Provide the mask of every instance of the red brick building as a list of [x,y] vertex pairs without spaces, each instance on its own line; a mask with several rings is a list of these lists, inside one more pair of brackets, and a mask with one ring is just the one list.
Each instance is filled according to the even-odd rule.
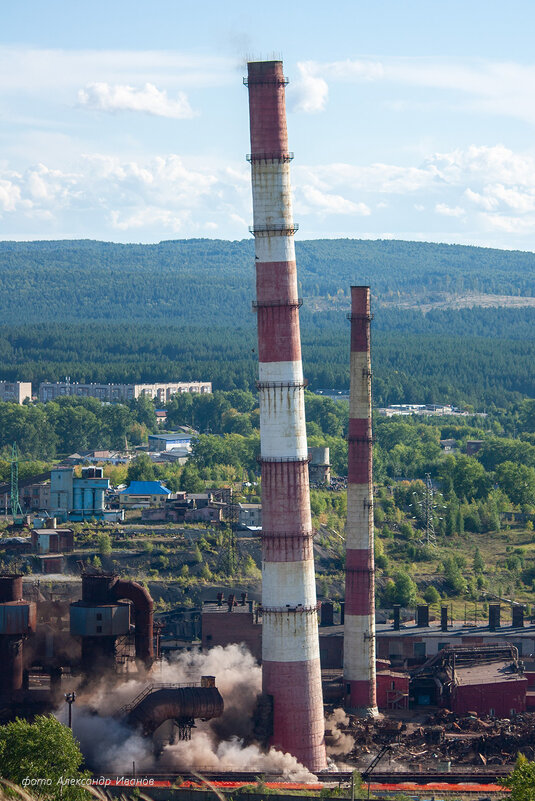
[[262,647],[262,625],[258,607],[254,602],[243,599],[236,601],[233,595],[229,595],[228,600],[223,600],[222,593],[218,602],[205,602],[202,612],[202,648],[209,648],[219,645],[224,646],[230,643],[244,643],[259,662],[261,661]]

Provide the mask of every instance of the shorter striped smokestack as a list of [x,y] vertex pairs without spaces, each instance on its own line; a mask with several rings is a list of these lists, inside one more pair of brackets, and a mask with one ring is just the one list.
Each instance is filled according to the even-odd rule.
[[347,502],[345,617],[344,626],[344,679],[346,690],[345,706],[347,710],[357,714],[377,715],[376,694],[374,573],[372,450],[370,328],[370,288],[351,286],[351,301],[350,406],[348,441],[348,479]]

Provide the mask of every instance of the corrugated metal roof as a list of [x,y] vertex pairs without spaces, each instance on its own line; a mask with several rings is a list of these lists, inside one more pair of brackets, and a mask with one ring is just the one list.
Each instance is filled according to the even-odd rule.
[[120,492],[120,494],[145,495],[166,495],[171,494],[171,490],[163,486],[157,481],[132,481],[128,487]]

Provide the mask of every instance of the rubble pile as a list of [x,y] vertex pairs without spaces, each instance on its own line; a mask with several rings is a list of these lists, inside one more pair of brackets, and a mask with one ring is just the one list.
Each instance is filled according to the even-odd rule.
[[459,716],[448,710],[442,709],[431,715],[421,716],[417,723],[407,715],[404,720],[386,717],[375,720],[365,720],[350,716],[347,724],[340,729],[354,739],[354,747],[345,757],[345,761],[361,769],[367,766],[371,757],[378,753],[385,744],[390,744],[391,748],[378,770],[405,771],[444,771],[453,770],[476,766],[483,770],[488,767],[513,765],[519,752],[531,760],[535,760],[535,713],[519,714],[510,719],[481,718],[475,713]]

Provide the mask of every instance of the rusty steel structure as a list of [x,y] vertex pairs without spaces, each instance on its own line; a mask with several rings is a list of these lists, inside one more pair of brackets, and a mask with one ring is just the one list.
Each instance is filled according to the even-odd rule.
[[23,689],[23,640],[36,629],[36,607],[35,603],[23,600],[22,589],[22,576],[17,574],[0,575],[0,697],[12,697],[12,694]]
[[344,631],[344,655],[345,707],[349,712],[374,716],[378,713],[376,699],[375,634],[373,508],[371,388],[370,318],[370,288],[365,286],[351,286],[351,312],[348,316],[351,322],[350,379],[350,407],[348,437],[348,478],[347,501],[345,612]]
[[258,331],[263,533],[262,599],[263,619],[262,667],[264,694],[272,698],[273,714],[272,745],[290,753],[312,771],[326,769],[323,710],[309,484],[299,317],[300,300],[298,296],[290,181],[290,162],[293,157],[288,148],[285,108],[285,79],[281,61],[249,62],[246,82],[249,94],[251,151],[248,158],[251,164],[254,226],[250,229],[255,239],[256,279],[256,302]]
[[135,638],[135,657],[147,667],[151,666],[154,659],[153,642],[153,601],[146,588],[137,582],[120,580],[116,574],[110,573],[94,574],[84,573],[82,577],[82,599],[71,604],[70,609],[70,626],[71,634],[81,638],[82,650],[82,669],[88,674],[96,674],[103,669],[114,667],[117,659],[117,642],[130,635],[130,605],[124,601],[132,601]]
[[221,716],[224,709],[223,699],[215,684],[215,678],[211,676],[202,676],[200,685],[150,685],[126,707],[121,710],[120,715],[127,725],[140,729],[144,736],[151,736],[165,721],[173,720],[178,729],[178,740],[191,740],[191,730],[195,725],[196,718],[205,721]]

